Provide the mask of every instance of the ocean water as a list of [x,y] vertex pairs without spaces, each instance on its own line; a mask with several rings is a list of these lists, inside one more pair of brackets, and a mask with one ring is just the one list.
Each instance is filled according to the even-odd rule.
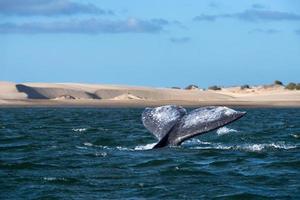
[[230,125],[213,132],[200,136],[185,142],[181,147],[172,147],[150,150],[157,140],[142,126],[140,117],[142,109],[65,108],[64,108],[0,108],[0,199],[300,199],[300,109],[242,109],[248,112],[246,116]]

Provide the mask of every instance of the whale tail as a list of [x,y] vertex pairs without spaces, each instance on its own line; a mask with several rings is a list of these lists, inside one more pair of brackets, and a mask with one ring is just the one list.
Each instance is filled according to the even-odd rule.
[[144,112],[142,114],[142,121],[145,127],[159,140],[163,139],[170,131],[181,119],[187,112],[183,107],[174,105],[167,105],[169,106],[164,106],[153,108],[145,108]]
[[196,136],[202,134],[206,133],[224,126],[237,120],[244,116],[246,112],[235,111],[235,110],[225,107],[210,106],[206,107],[199,108],[194,110],[189,113],[182,107],[173,105],[168,105],[155,108],[146,108],[142,114],[142,121],[144,125],[159,141],[153,148],[158,148],[170,145],[179,145],[186,140]]

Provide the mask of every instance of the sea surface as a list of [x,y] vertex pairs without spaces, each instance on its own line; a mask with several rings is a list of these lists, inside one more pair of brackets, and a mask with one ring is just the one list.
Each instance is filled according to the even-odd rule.
[[226,127],[206,134],[185,142],[182,146],[150,150],[157,140],[143,126],[141,122],[141,113],[143,109],[64,108],[0,108],[0,199],[300,199],[300,109],[293,108],[289,109],[238,109],[247,111],[247,115],[241,119]]

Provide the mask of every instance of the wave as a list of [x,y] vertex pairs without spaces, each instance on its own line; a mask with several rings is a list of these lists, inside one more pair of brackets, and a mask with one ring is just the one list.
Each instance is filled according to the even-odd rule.
[[98,152],[94,154],[96,155],[94,156],[101,157],[106,157],[108,154],[105,152]]
[[131,148],[119,146],[112,147],[103,145],[95,145],[89,142],[85,142],[84,141],[83,146],[76,146],[76,148],[81,149],[88,149],[88,147],[94,147],[103,149],[108,150],[114,150],[125,151],[148,150],[153,148],[157,143],[152,143],[144,145],[139,145],[133,148]]
[[103,149],[108,150],[113,150],[128,151],[132,151],[136,149],[134,149],[125,147],[119,146],[112,147],[103,145],[95,145],[91,143],[87,142],[84,142],[83,145],[85,146],[76,146],[76,148],[81,149],[88,149],[88,147],[94,147]]
[[291,136],[297,139],[299,139],[300,138],[300,134],[291,134]]
[[[193,149],[206,149],[227,150],[236,150],[240,151],[257,152],[268,150],[277,149],[286,150],[298,148],[298,146],[297,145],[287,144],[285,142],[267,143],[258,144],[254,143],[249,143],[234,145],[227,144],[217,143],[202,141],[198,139],[190,139],[192,140],[185,141],[182,145],[183,147]],[[83,146],[75,146],[79,149],[87,149],[90,147],[94,147],[103,149],[108,150],[129,151],[138,151],[149,150],[153,148],[156,144],[157,143],[152,143],[143,145],[139,145],[133,148],[120,146],[114,146],[116,147],[101,145],[95,145],[91,143],[87,142],[83,142]]]
[[298,146],[289,144],[281,143],[271,143],[255,144],[251,144],[233,145],[226,145],[218,143],[216,143],[209,146],[197,146],[192,148],[195,149],[211,149],[230,150],[238,150],[242,151],[259,152],[264,150],[273,149],[285,149],[283,150],[293,149],[298,148],[296,147]]
[[94,131],[106,131],[110,130],[102,127],[92,128],[94,127],[90,127],[88,128],[74,128],[71,130],[75,132],[79,132]]
[[228,128],[226,127],[222,127],[220,128],[215,132],[219,135],[223,135],[233,132],[239,132],[237,130]]
[[93,144],[88,142],[84,142],[84,144],[83,142],[84,146],[90,146],[88,147],[95,146]]
[[84,132],[88,129],[86,128],[73,128],[72,131],[77,132]]
[[134,150],[148,150],[153,148],[157,143],[150,143],[152,144],[140,145],[135,147]]
[[48,181],[66,181],[66,179],[64,178],[50,177],[43,177],[43,180]]
[[58,183],[65,184],[75,184],[79,182],[81,180],[76,179],[78,178],[74,178],[68,177],[70,178],[58,177],[43,177],[42,180],[48,182]]
[[208,142],[202,141],[198,139],[192,139],[188,140],[182,143],[184,144],[181,145],[185,146],[189,146],[200,145],[198,144],[203,145],[208,145],[212,143],[210,142]]
[[266,199],[271,198],[271,196],[267,196],[256,194],[254,194],[246,192],[242,192],[240,193],[226,194],[217,196],[217,200],[218,198],[223,199]]
[[277,144],[279,143],[272,143],[268,144],[250,144],[246,145],[238,146],[238,149],[253,151],[261,151],[265,149],[271,149],[269,148],[278,149],[285,149],[285,150],[297,148],[298,147],[294,145],[280,144],[282,143]]

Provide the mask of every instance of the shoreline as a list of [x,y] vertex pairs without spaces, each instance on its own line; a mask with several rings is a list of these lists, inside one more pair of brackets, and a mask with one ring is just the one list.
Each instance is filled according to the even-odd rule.
[[59,108],[70,107],[87,108],[91,107],[100,108],[137,108],[152,107],[164,105],[173,104],[180,105],[186,107],[218,106],[238,107],[259,108],[300,108],[300,101],[191,101],[169,100],[152,101],[146,100],[84,100],[24,100],[0,100],[0,108],[27,108],[50,107],[55,107]]

